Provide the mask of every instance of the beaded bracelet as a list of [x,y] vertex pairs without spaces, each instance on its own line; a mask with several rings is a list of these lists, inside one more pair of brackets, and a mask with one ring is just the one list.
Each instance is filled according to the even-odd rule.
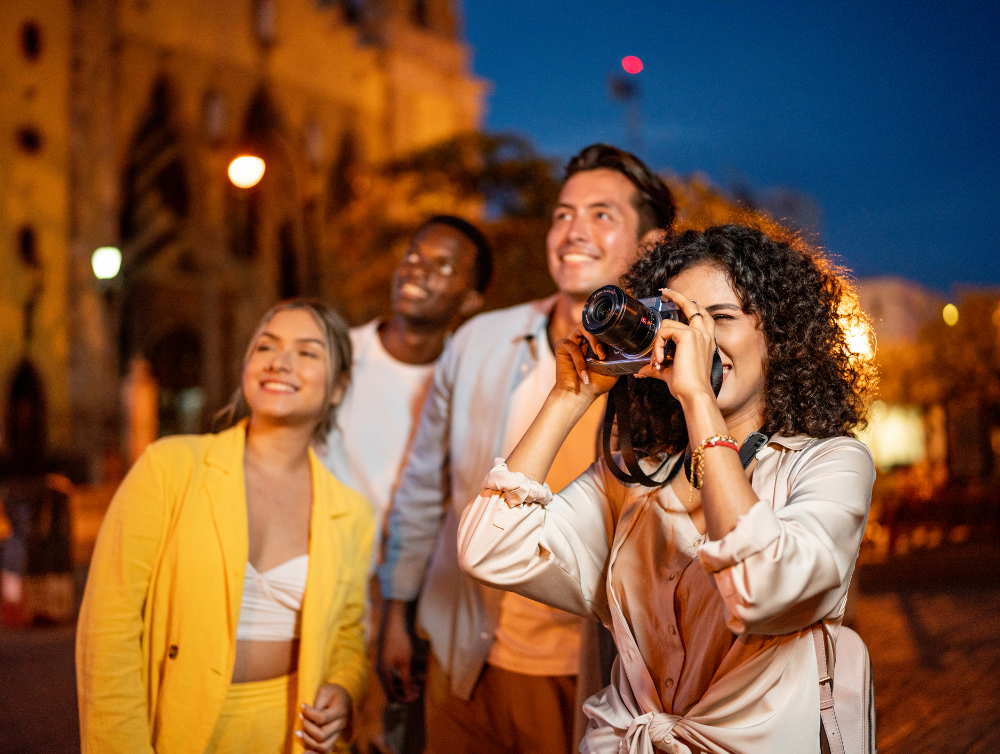
[[689,481],[691,488],[690,498],[693,498],[693,490],[696,488],[700,490],[703,485],[704,469],[704,450],[710,447],[721,446],[728,447],[739,453],[739,448],[736,439],[731,436],[725,435],[716,435],[710,437],[704,441],[693,451],[691,461],[691,474]]

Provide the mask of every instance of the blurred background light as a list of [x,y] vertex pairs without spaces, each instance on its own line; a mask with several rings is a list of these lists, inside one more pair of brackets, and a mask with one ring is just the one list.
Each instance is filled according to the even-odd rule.
[[622,67],[627,73],[636,74],[643,70],[643,64],[641,59],[635,56],[630,55],[622,58]]
[[873,355],[872,334],[871,328],[861,321],[848,327],[846,333],[848,349],[854,354],[865,359]]
[[114,278],[119,273],[121,265],[122,257],[120,250],[114,247],[100,247],[93,252],[91,260],[92,267],[95,277],[101,280],[106,280]]
[[858,438],[869,447],[877,468],[884,469],[915,464],[924,460],[926,451],[923,409],[913,406],[889,405],[881,401],[875,401],[871,407],[868,426],[858,433]]
[[232,183],[239,188],[251,188],[259,183],[265,171],[265,164],[262,158],[249,155],[241,155],[233,160],[228,167],[228,175]]
[[959,321],[959,312],[957,307],[953,304],[949,303],[944,308],[942,313],[945,323],[949,326],[954,326]]

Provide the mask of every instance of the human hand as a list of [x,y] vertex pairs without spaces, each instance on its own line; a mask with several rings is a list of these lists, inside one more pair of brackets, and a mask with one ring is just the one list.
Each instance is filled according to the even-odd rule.
[[575,395],[582,395],[592,400],[609,391],[617,381],[617,376],[599,374],[588,369],[584,352],[585,345],[589,344],[591,350],[601,359],[606,358],[606,346],[585,329],[581,322],[565,338],[557,343],[555,348],[556,368],[556,388]]
[[391,600],[386,602],[381,623],[377,647],[376,668],[381,683],[388,699],[394,702],[413,702],[419,697],[419,690],[411,676],[411,666],[413,655],[413,644],[406,625],[405,612],[406,602]]
[[[682,403],[701,394],[715,395],[711,383],[711,369],[716,348],[714,319],[705,309],[679,292],[662,288],[661,295],[663,301],[673,301],[680,309],[688,320],[688,324],[666,319],[662,321],[654,338],[650,364],[645,366],[637,373],[636,377],[655,377],[666,382],[672,395]],[[664,364],[665,345],[670,340],[675,346],[672,364]]]
[[326,753],[331,752],[340,734],[350,723],[352,704],[350,694],[339,684],[325,684],[318,689],[313,705],[302,704],[300,712],[302,727],[296,733],[302,740],[306,750]]

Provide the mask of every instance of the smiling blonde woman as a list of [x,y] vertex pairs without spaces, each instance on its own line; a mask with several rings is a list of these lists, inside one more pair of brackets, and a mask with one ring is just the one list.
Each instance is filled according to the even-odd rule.
[[150,446],[123,481],[105,517],[93,557],[78,626],[77,667],[83,752],[253,752],[330,751],[349,741],[354,703],[360,700],[368,672],[361,618],[374,523],[367,500],[340,484],[318,461],[311,445],[328,432],[348,379],[352,353],[346,327],[338,315],[317,301],[295,300],[277,305],[263,317],[245,356],[241,385],[226,412],[233,426],[219,434],[167,437]]

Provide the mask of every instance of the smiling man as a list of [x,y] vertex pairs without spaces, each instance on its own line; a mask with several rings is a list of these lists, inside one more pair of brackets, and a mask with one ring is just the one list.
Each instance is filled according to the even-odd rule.
[[[426,685],[427,754],[570,753],[574,739],[574,717],[580,706],[579,693],[598,689],[582,680],[586,668],[594,674],[596,647],[581,653],[582,619],[507,592],[500,592],[472,581],[458,568],[456,535],[463,508],[479,494],[481,481],[498,457],[506,457],[532,421],[555,382],[554,344],[580,322],[585,301],[596,288],[615,282],[631,263],[640,244],[670,230],[674,217],[673,199],[664,183],[633,155],[606,145],[591,145],[570,161],[547,239],[549,269],[559,293],[547,299],[477,316],[458,330],[436,366],[434,378],[392,507],[384,562],[378,576],[387,602],[377,666],[384,684],[405,699],[414,693],[409,672],[412,649],[404,621],[406,604],[419,596],[418,624],[430,641],[432,651]],[[601,407],[597,403],[564,443],[546,480],[555,492],[584,471],[595,458]],[[584,653],[590,669],[580,665]]]
[[[392,316],[387,320],[378,319],[350,331],[354,358],[352,382],[338,410],[336,426],[329,436],[323,461],[339,480],[366,496],[375,509],[376,525],[372,567],[380,558],[383,524],[431,379],[435,363],[444,348],[447,335],[481,307],[492,269],[492,254],[488,242],[479,230],[463,219],[444,215],[431,218],[416,231],[394,274],[392,286]],[[406,737],[420,731],[404,730],[405,709],[391,709],[383,730],[382,717],[384,698],[371,686],[359,719],[358,734],[361,751],[403,751]],[[379,614],[379,596],[373,593],[372,618]]]

